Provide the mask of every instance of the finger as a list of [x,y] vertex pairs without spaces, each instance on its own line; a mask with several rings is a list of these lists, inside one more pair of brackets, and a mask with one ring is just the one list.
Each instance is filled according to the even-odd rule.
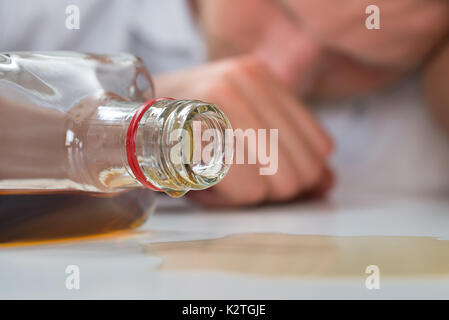
[[225,198],[213,189],[206,189],[208,190],[194,191],[190,191],[186,196],[191,200],[203,206],[211,208],[221,208],[232,207],[233,205],[229,200]]
[[[322,168],[321,160],[308,145],[300,130],[295,129],[292,124],[287,118],[277,107],[281,102],[265,87],[261,83],[257,74],[253,74],[251,66],[234,75],[234,79],[239,85],[242,92],[250,102],[249,104],[260,119],[269,128],[279,129],[279,172],[273,177],[277,189],[282,188],[284,193],[294,189],[298,192],[309,188],[319,181]],[[295,179],[300,181],[291,181]]]
[[312,199],[324,197],[334,186],[336,182],[336,178],[334,173],[333,172],[329,167],[325,167],[321,180],[315,187],[315,188],[306,193],[302,198],[310,198]]
[[[245,163],[243,164],[236,163],[236,156],[234,156],[234,162],[225,178],[213,189],[232,204],[256,204],[261,202],[267,197],[268,191],[268,183],[264,176],[259,175],[259,170],[260,166],[257,162],[253,164],[247,162],[252,158],[257,160],[257,150],[256,146],[249,143],[245,144],[244,137],[240,135],[236,135],[235,140],[236,146],[240,145],[245,146],[246,157],[244,157]],[[238,128],[245,130],[249,128],[260,128],[263,124],[253,115],[244,98],[239,95],[234,85],[225,79],[222,79],[211,85],[212,89],[209,94],[205,94],[204,98],[220,106],[229,118],[234,130]]]
[[271,88],[270,92],[281,102],[278,106],[280,112],[284,113],[289,115],[289,119],[294,123],[296,128],[300,128],[302,134],[304,134],[309,142],[310,146],[315,152],[323,157],[328,157],[332,151],[333,147],[332,141],[330,137],[301,102],[298,101],[287,89],[274,79],[274,77],[264,68],[257,68],[256,71],[260,74],[260,79],[265,84],[266,88]]

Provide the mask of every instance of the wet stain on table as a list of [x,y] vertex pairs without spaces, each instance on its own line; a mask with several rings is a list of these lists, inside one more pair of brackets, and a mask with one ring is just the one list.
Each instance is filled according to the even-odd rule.
[[313,277],[367,277],[366,270],[367,266],[374,265],[378,266],[382,277],[436,277],[449,276],[449,242],[428,237],[397,237],[371,236],[347,237],[280,234],[270,233],[251,233],[247,234],[237,234],[217,239],[156,243],[150,243],[143,245],[143,252],[148,255],[157,256],[163,259],[160,270],[213,271],[259,276],[274,277],[298,277],[302,278]]

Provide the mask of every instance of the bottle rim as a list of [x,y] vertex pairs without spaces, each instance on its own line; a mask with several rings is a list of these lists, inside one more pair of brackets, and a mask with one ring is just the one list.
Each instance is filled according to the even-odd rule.
[[139,164],[136,154],[136,139],[138,127],[141,120],[144,115],[148,110],[151,107],[157,102],[164,100],[175,100],[172,98],[163,97],[165,98],[158,98],[150,100],[146,102],[141,106],[137,109],[132,118],[129,125],[126,136],[126,153],[129,166],[136,179],[145,187],[152,190],[162,192],[162,189],[158,188],[148,181]]

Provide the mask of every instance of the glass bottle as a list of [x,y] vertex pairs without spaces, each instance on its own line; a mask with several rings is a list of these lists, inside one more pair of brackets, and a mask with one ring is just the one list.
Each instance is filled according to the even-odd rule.
[[[205,189],[219,182],[229,169],[226,159],[232,152],[232,143],[226,137],[226,130],[232,128],[224,114],[213,104],[192,100],[155,99],[150,76],[140,59],[129,54],[99,55],[68,52],[17,52],[0,54],[0,243],[75,237],[129,229],[142,224],[154,206],[155,191],[163,191],[173,197],[183,196],[187,191]],[[207,131],[213,132],[207,141],[203,141],[201,133]],[[207,158],[201,155],[206,143],[209,151]]]

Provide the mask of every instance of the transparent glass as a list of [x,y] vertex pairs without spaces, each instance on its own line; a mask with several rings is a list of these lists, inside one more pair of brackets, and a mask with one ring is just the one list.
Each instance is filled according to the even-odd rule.
[[[154,207],[155,191],[145,190],[130,165],[127,134],[134,115],[141,109],[147,99],[154,99],[152,82],[149,74],[139,58],[128,54],[112,55],[98,55],[67,52],[19,52],[0,54],[0,242],[37,238],[36,233],[53,237],[65,237],[120,230],[139,225]],[[219,182],[230,168],[225,162],[225,151],[232,150],[225,138],[225,130],[231,128],[226,117],[215,105],[199,101],[162,99],[156,101],[141,117],[135,135],[135,158],[147,182],[172,196],[180,196],[191,190],[205,189]],[[201,128],[214,130],[212,156],[206,161],[200,159],[194,160],[192,150],[205,143],[195,138],[193,123],[199,123]],[[180,129],[187,133],[189,139],[173,139],[173,133]]]

